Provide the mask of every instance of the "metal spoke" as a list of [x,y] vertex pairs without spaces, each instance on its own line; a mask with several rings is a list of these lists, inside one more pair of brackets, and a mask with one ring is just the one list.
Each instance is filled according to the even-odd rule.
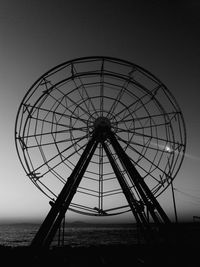
[[160,168],[155,164],[148,158],[143,154],[135,148],[131,146],[130,145],[130,149],[137,153],[138,154],[144,159],[148,162],[152,164],[151,165],[155,167],[160,171],[163,173],[163,169]]
[[[38,144],[29,146],[27,146],[27,150],[28,149],[39,147],[41,148],[42,147],[50,145],[54,145],[64,143],[71,142],[71,138],[69,138],[67,139],[60,140],[58,141],[54,140],[53,142],[43,143]],[[76,138],[74,138],[73,141],[77,141],[75,140],[79,141],[80,139],[80,137]],[[84,135],[86,136],[84,136],[82,137],[87,138],[87,135]]]
[[[170,115],[174,115],[173,116],[170,120],[171,121],[174,116],[177,115],[181,114],[182,113],[178,112],[174,111],[176,112],[171,112],[152,115],[150,115],[142,117],[138,117],[134,118],[134,123],[135,122],[148,119],[151,120],[153,118],[159,118],[159,117],[163,118],[167,117],[166,118],[170,116]],[[116,124],[123,124],[129,122],[131,122],[133,120],[132,118],[130,119],[124,120],[124,119],[120,121],[117,121]]]
[[[145,94],[141,97],[136,100],[128,106],[116,114],[115,116],[119,116],[122,113],[127,110],[131,110],[129,109],[139,103],[142,103],[139,107],[135,106],[138,107],[134,109],[131,113],[134,113],[140,109],[145,106],[150,102],[155,99],[153,98],[152,97],[152,92],[148,91],[146,92],[145,90]],[[144,103],[142,101],[146,96],[147,98],[147,96],[151,98],[149,99],[148,100],[148,101]],[[127,116],[122,119],[127,119],[125,118],[129,116],[128,114]]]
[[[38,167],[34,169],[34,172],[38,171],[38,170],[48,164],[53,160],[68,150],[70,150],[74,145],[75,144],[71,144],[70,146],[61,151],[57,154],[55,155],[47,161]],[[78,139],[77,143],[81,141],[85,138],[85,136],[81,138],[79,138],[79,141]],[[83,148],[85,146],[84,144]],[[72,155],[71,153],[70,156]]]
[[[31,105],[29,106],[36,110],[40,110],[45,112],[52,113],[52,115],[57,115],[65,117],[69,119],[72,118],[78,120],[79,120],[84,123],[87,124],[87,120],[83,119],[79,117],[75,117],[70,115],[67,115],[67,114],[54,111],[44,108],[35,106],[31,106]],[[33,118],[31,114],[30,117],[31,118]]]
[[167,138],[167,140],[163,138],[149,135],[147,134],[143,134],[136,132],[134,132],[134,136],[135,135],[143,137],[151,138],[156,140],[157,141],[163,141],[167,143],[169,143],[173,150],[175,150],[175,146],[178,146],[176,147],[183,145],[179,143],[172,140],[168,140]]
[[[54,131],[39,133],[31,134],[29,135],[25,135],[24,134],[23,139],[29,138],[33,138],[38,137],[51,135],[52,136],[54,134],[68,133],[72,131],[80,131],[87,132],[87,128],[86,127],[82,127],[78,128],[75,127],[67,129],[66,130]],[[17,138],[19,138],[18,136]]]
[[[82,89],[83,88],[85,95],[86,93],[87,98],[89,101],[89,102],[91,105],[94,111],[96,111],[96,109],[90,97],[89,96],[87,91],[85,87],[83,82],[82,81],[80,76],[77,76],[79,81],[80,81],[81,85]],[[74,65],[72,67],[74,71],[75,74],[77,74],[77,71]],[[88,110],[88,114],[91,115],[91,114],[90,110]],[[83,103],[85,104],[87,109],[88,109],[88,106],[84,103],[86,102]]]
[[124,92],[125,92],[127,87],[129,83],[129,81],[125,81],[123,86],[121,88],[114,101],[111,106],[110,110],[109,110],[108,114],[112,114],[115,113],[116,107],[117,109],[118,104],[123,96]]

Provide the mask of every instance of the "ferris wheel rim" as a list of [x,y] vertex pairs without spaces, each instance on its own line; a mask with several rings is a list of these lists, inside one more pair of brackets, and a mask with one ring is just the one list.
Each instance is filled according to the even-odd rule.
[[[51,73],[57,69],[64,67],[67,64],[71,64],[75,62],[83,61],[98,60],[109,60],[114,61],[121,62],[130,66],[134,66],[134,67],[138,68],[154,78],[155,78],[155,80],[159,82],[161,85],[172,98],[177,107],[177,109],[181,111],[179,106],[175,98],[174,97],[165,85],[156,77],[148,71],[141,67],[128,61],[115,58],[111,57],[91,56],[93,57],[85,57],[67,61],[56,66],[45,73],[39,78],[37,80],[30,88],[27,92],[22,101],[18,110],[18,111],[15,124],[15,142],[18,156],[25,171],[26,171],[26,169],[20,155],[18,142],[16,138],[17,130],[17,125],[21,108],[22,108],[24,102],[27,98],[34,87],[43,77],[48,77]],[[184,158],[185,149],[186,145],[186,133],[185,124],[182,112],[180,114],[182,120],[184,135],[183,133],[184,138],[183,143],[184,143],[183,152],[182,150],[183,155],[180,162],[173,179],[175,178],[180,168]],[[101,73],[96,72],[95,74],[90,73],[91,77],[93,75],[100,75]],[[155,196],[158,197],[164,190]],[[89,74],[82,74],[83,76]],[[80,76],[76,76],[75,78],[76,78]],[[170,185],[168,185],[165,189],[169,186]],[[122,79],[121,75],[120,78]],[[77,88],[73,89],[76,90],[76,89]],[[34,183],[37,184],[37,182]],[[106,75],[108,74],[103,74]]]

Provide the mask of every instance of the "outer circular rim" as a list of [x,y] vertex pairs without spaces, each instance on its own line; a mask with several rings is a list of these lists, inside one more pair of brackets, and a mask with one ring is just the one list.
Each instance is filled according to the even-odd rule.
[[[33,89],[34,91],[34,87],[45,77],[48,77],[57,70],[61,70],[63,68],[68,65],[72,65],[78,62],[85,62],[85,61],[89,62],[95,60],[106,60],[114,62],[117,62],[131,67],[137,69],[146,74],[152,79],[161,84],[164,89],[166,93],[173,102],[177,109],[178,110],[180,111],[179,114],[181,120],[181,124],[182,130],[183,131],[182,136],[183,140],[182,141],[183,145],[181,153],[182,153],[182,157],[179,163],[179,165],[176,171],[171,180],[165,188],[165,189],[157,194],[155,191],[155,196],[158,197],[170,184],[176,176],[180,168],[184,158],[184,156],[186,145],[186,129],[184,119],[180,108],[175,98],[174,97],[165,85],[151,73],[138,65],[132,63],[128,61],[119,59],[113,57],[97,56],[93,56],[91,57],[87,57],[79,58],[67,61],[52,68],[41,76],[36,81],[30,88],[25,95],[19,107],[15,123],[15,143],[18,156],[23,167],[26,173],[27,173],[27,171],[21,158],[20,155],[17,137],[18,124],[20,113],[21,110],[24,102],[29,98],[31,93],[34,94]],[[41,189],[35,181],[34,184],[40,189],[41,191]],[[42,190],[44,194],[46,192]],[[158,104],[159,106],[159,101]]]

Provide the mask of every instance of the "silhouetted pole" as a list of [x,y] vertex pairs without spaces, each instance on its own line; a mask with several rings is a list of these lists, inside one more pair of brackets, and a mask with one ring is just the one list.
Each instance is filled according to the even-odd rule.
[[173,182],[171,182],[172,197],[173,199],[174,212],[175,216],[175,222],[178,223],[178,219],[176,206],[176,202],[175,198],[174,189]]

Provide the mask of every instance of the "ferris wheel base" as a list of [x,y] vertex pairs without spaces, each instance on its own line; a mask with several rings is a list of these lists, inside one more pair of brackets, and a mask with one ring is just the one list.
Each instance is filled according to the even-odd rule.
[[[34,238],[31,244],[31,247],[36,248],[48,248],[50,245],[59,228],[79,185],[96,149],[100,142],[109,160],[114,172],[132,212],[137,224],[146,239],[153,240],[152,236],[157,232],[163,236],[167,236],[168,229],[170,229],[170,220],[160,205],[131,161],[129,157],[122,148],[115,135],[112,131],[108,122],[101,119],[96,123],[94,131],[88,143],[79,160],[59,195]],[[140,198],[140,201],[137,200],[130,188],[125,178],[120,170],[120,166],[115,160],[112,154],[109,146],[111,146],[114,150],[119,159],[121,164],[134,186]],[[146,207],[147,212],[144,211]]]

